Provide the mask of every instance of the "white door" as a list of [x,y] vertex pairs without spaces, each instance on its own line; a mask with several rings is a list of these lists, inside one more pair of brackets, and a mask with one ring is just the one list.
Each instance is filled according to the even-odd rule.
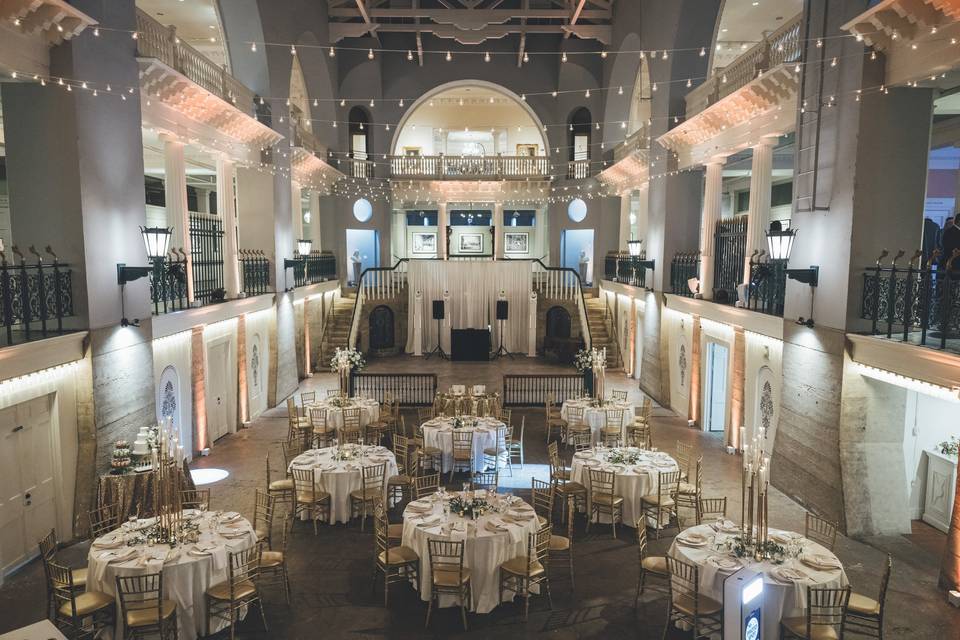
[[37,555],[37,541],[55,527],[57,512],[57,496],[52,451],[50,409],[50,397],[45,396],[0,411],[0,571],[6,574]]
[[207,394],[206,399],[208,432],[212,442],[229,433],[227,403],[228,365],[229,343],[225,341],[208,345],[207,370]]
[[714,342],[708,342],[707,349],[707,373],[706,406],[706,431],[723,431],[725,427],[727,387],[728,351],[727,346]]

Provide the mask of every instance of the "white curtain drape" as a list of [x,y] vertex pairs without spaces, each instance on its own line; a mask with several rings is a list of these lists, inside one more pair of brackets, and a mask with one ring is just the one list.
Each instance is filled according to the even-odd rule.
[[[417,291],[422,292],[423,349],[426,353],[437,345],[437,322],[432,319],[432,302],[448,297],[444,320],[441,324],[442,347],[449,352],[450,329],[491,327],[492,348],[499,347],[499,323],[495,319],[495,306],[502,293],[509,304],[508,320],[503,322],[503,344],[508,351],[527,353],[528,333],[527,328],[531,289],[531,263],[527,261],[425,261],[411,260],[408,266],[409,318],[413,318]],[[409,322],[406,351],[411,354],[414,350],[414,324]]]

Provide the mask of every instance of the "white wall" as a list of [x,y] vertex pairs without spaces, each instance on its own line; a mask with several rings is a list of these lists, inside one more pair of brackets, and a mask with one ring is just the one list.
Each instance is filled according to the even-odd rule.
[[193,427],[191,337],[191,332],[187,330],[152,341],[157,421],[161,420],[164,408],[166,380],[171,379],[170,374],[163,375],[170,366],[176,372],[173,396],[176,407],[176,416],[173,421],[179,428],[181,440],[188,455],[193,455]]
[[[247,388],[249,419],[254,419],[267,409],[268,395],[269,359],[269,331],[273,308],[246,315],[246,346]],[[258,371],[254,371],[255,364],[259,366]]]
[[908,389],[906,400],[904,439],[903,447],[910,515],[911,519],[919,519],[922,512],[924,496],[927,461],[924,451],[934,448],[938,443],[948,439],[951,435],[960,437],[960,425],[957,420],[959,407],[958,403],[922,394]]
[[[770,384],[769,400],[772,404],[764,448],[768,455],[772,453],[780,411],[782,388],[782,341],[751,332],[745,332],[746,351],[744,405],[744,425],[746,429],[746,437],[749,441],[754,435],[764,413],[759,405],[764,401],[763,387],[766,382]],[[742,425],[731,425],[736,428]]]

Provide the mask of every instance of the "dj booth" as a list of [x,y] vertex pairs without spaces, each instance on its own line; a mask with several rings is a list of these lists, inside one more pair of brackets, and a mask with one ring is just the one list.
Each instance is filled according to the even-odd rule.
[[452,329],[450,342],[451,348],[451,361],[489,361],[491,346],[491,333],[489,329]]

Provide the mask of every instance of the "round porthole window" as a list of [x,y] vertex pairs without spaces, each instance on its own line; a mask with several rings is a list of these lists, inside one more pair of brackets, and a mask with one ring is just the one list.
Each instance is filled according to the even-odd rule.
[[373,212],[371,203],[367,199],[361,198],[354,202],[353,209],[354,218],[361,222],[366,222],[370,220]]
[[568,216],[571,221],[576,222],[582,222],[585,218],[587,214],[587,205],[582,199],[577,198],[570,201],[568,205]]

